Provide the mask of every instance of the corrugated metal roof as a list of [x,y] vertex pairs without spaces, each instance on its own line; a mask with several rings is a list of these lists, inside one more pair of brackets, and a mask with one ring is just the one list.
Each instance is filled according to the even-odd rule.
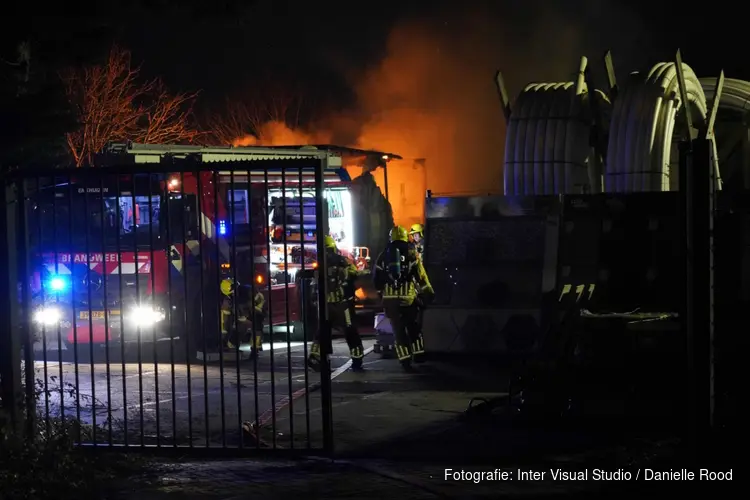
[[274,160],[287,159],[306,159],[327,160],[330,166],[341,166],[341,155],[336,152],[321,150],[315,147],[281,148],[246,146],[248,147],[215,147],[141,144],[119,144],[110,144],[107,150],[113,153],[130,153],[136,157],[136,162],[143,163],[155,162],[150,157],[160,157],[166,155],[178,157],[185,157],[191,155],[200,155],[201,161],[206,162]]
[[189,155],[200,155],[202,162],[248,161],[310,159],[314,158],[326,162],[327,168],[338,168],[343,166],[342,156],[377,156],[387,160],[402,158],[397,154],[329,145],[285,146],[272,147],[266,146],[194,146],[142,144],[132,143],[114,143],[107,146],[107,151],[113,153],[129,153],[135,155],[137,163],[154,163],[158,162],[157,158],[167,155],[178,157],[185,157]]

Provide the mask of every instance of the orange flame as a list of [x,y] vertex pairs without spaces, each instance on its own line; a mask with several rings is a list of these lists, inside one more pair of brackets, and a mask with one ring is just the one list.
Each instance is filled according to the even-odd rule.
[[329,132],[322,132],[308,133],[301,131],[292,129],[282,122],[276,121],[272,121],[262,125],[258,138],[252,135],[248,135],[238,138],[233,141],[232,145],[236,147],[247,146],[299,146],[330,143],[331,136]]

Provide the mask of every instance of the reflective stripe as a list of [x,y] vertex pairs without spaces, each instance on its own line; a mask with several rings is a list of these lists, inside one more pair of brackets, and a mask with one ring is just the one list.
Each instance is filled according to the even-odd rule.
[[412,298],[416,296],[416,290],[415,286],[413,282],[407,282],[409,283],[402,284],[398,286],[394,286],[390,284],[386,284],[383,289],[383,298]]
[[397,356],[399,361],[403,361],[407,359],[411,358],[411,353],[408,347],[403,346],[398,344],[396,344],[395,348]]
[[424,345],[423,340],[420,336],[412,345],[412,349],[414,354],[420,354],[424,353]]
[[313,343],[310,350],[310,356],[313,357],[320,357],[320,347],[318,343]]
[[364,356],[364,352],[363,347],[360,346],[350,349],[350,354],[352,359],[362,359]]
[[231,311],[225,310],[221,310],[221,330],[222,334],[226,334],[228,333],[228,329],[227,320],[231,315]]
[[348,307],[344,310],[344,312],[345,326],[348,327],[352,325],[350,311]]
[[[579,285],[575,285],[576,302],[580,301],[587,287],[588,289],[588,299],[591,299],[596,288],[596,284],[583,284]],[[557,301],[561,302],[565,296],[573,291],[573,284],[565,284],[562,288],[561,292]]]
[[332,291],[327,294],[327,302],[330,303],[335,303],[342,302],[345,298],[343,289],[339,288],[339,289]]

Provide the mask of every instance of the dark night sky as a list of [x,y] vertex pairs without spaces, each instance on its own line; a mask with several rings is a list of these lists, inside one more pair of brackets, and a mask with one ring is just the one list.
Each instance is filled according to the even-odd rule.
[[[98,25],[100,35],[117,40],[133,50],[135,58],[143,61],[146,72],[164,77],[171,86],[183,89],[202,89],[209,100],[222,97],[226,92],[241,88],[260,72],[273,72],[281,77],[307,80],[322,89],[347,86],[341,75],[377,61],[382,54],[390,29],[407,20],[430,18],[435,25],[451,21],[463,11],[476,11],[496,24],[497,32],[528,32],[540,44],[545,30],[528,30],[534,20],[566,12],[568,17],[557,21],[558,28],[579,31],[590,56],[597,56],[605,47],[618,45],[618,38],[636,39],[640,44],[626,43],[616,55],[639,66],[651,59],[663,59],[680,46],[688,63],[711,72],[723,67],[733,76],[750,78],[750,67],[743,61],[736,61],[731,46],[743,39],[737,16],[726,16],[718,10],[676,10],[673,2],[634,0],[530,0],[400,2],[391,0],[357,2],[334,0],[314,2],[294,0],[138,1],[116,0],[112,2],[76,2],[77,10],[67,9],[64,19],[41,2],[24,2],[21,8],[33,13],[27,17],[21,12],[6,18],[18,29],[23,29],[25,20],[38,35],[45,32],[50,39],[68,38],[67,43],[55,43],[63,51],[70,46],[70,53],[92,50],[105,42],[90,44],[86,39],[88,30]],[[495,51],[499,37],[482,40],[485,47],[476,47],[478,51]],[[523,54],[526,50],[519,42],[502,48],[509,54]],[[579,15],[585,8],[596,11],[588,15]],[[574,63],[579,53],[571,53],[568,58]],[[721,24],[714,22],[722,16]]]
[[394,150],[411,157],[427,157],[437,172],[435,190],[454,185],[462,174],[455,164],[494,165],[483,175],[478,173],[474,187],[495,184],[502,159],[503,123],[492,79],[495,69],[503,69],[512,96],[528,82],[571,80],[581,55],[589,56],[596,75],[601,73],[600,56],[611,47],[621,79],[630,71],[647,69],[651,63],[672,59],[676,48],[682,48],[684,60],[701,76],[713,76],[723,67],[728,77],[750,79],[750,64],[735,55],[744,35],[741,16],[727,15],[721,9],[677,10],[674,2],[635,0],[558,0],[368,1],[356,2],[337,0],[306,2],[289,0],[148,2],[107,1],[76,3],[78,11],[65,6],[65,19],[40,2],[28,1],[19,7],[35,14],[5,17],[6,37],[31,29],[42,43],[42,54],[89,57],[106,49],[113,39],[131,50],[148,76],[161,76],[173,90],[202,90],[200,103],[203,111],[214,112],[227,96],[251,92],[255,78],[270,73],[276,80],[299,82],[317,100],[328,103],[331,110],[323,126],[335,141]]

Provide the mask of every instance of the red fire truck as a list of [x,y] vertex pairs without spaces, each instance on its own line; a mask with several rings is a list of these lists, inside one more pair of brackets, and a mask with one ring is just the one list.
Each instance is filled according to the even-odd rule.
[[[219,148],[125,144],[113,144],[98,160],[101,167],[129,164],[143,165],[143,175],[101,175],[94,181],[84,177],[42,186],[30,222],[38,221],[40,238],[37,247],[41,261],[35,267],[32,289],[38,306],[33,319],[54,345],[57,331],[62,331],[66,345],[180,340],[189,344],[185,351],[211,359],[219,346],[219,281],[229,276],[265,294],[267,307],[265,335],[302,336],[298,270],[316,267],[315,166],[323,162],[328,228],[343,251],[351,254],[363,268],[369,256],[369,249],[358,244],[353,219],[349,178],[341,162],[345,154],[377,156],[382,161],[389,157],[385,153],[310,147],[266,148],[261,147]],[[247,170],[205,168],[226,161],[248,161]],[[167,173],[169,162],[175,163],[175,172]],[[176,165],[192,161],[195,168]],[[160,165],[149,174],[149,166]]]

